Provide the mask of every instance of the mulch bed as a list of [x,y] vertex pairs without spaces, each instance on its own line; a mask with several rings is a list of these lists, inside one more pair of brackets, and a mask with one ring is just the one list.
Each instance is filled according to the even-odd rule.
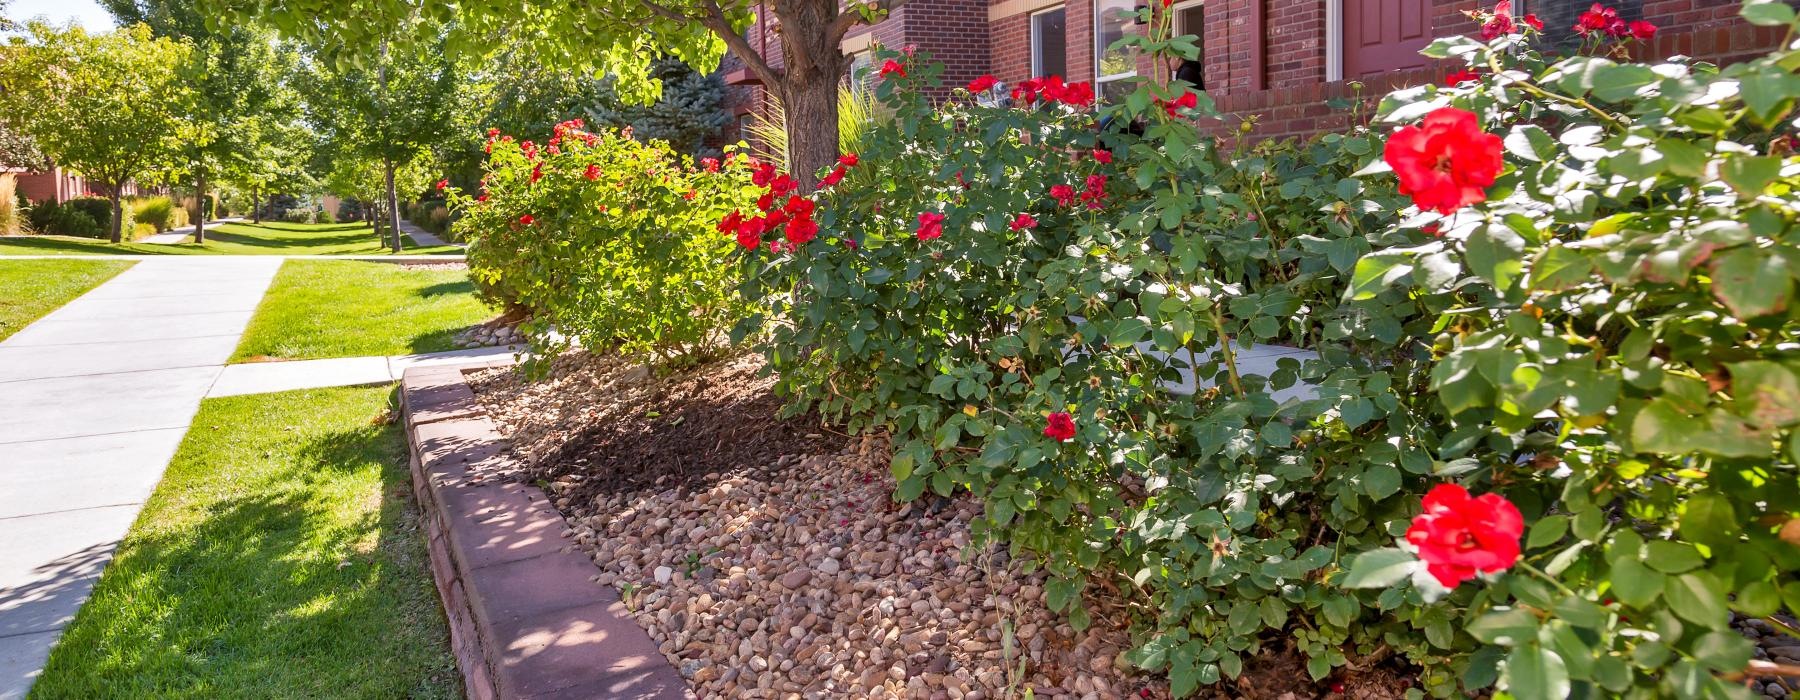
[[[1131,646],[1126,605],[1115,596],[1089,595],[1095,625],[1079,633],[1045,608],[1042,574],[1027,574],[1000,549],[971,545],[970,524],[982,510],[974,498],[929,498],[910,504],[893,504],[885,444],[877,437],[846,437],[810,415],[778,420],[782,405],[757,358],[738,356],[665,379],[613,357],[576,353],[556,359],[543,379],[529,382],[514,368],[472,374],[470,384],[509,440],[525,471],[513,477],[543,484],[598,568],[598,581],[617,587],[656,642],[702,697],[870,697],[979,698],[1021,697],[1027,688],[1038,698],[1169,697],[1166,680],[1132,670],[1119,656]],[[1244,677],[1204,690],[1202,697],[1295,700],[1306,698],[1398,699],[1413,682],[1394,662],[1318,684],[1309,681],[1302,656],[1273,639],[1262,657],[1246,663]]]

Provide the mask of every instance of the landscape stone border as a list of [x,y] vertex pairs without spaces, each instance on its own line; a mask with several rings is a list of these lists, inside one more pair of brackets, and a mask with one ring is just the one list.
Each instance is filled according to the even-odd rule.
[[536,485],[507,482],[498,475],[514,471],[506,443],[468,385],[463,372],[512,364],[502,360],[476,365],[417,367],[403,373],[401,393],[413,486],[423,514],[433,574],[449,623],[452,649],[470,697],[533,700],[592,698],[672,699],[693,697],[686,682],[632,617],[614,590],[593,581],[597,568],[566,539],[567,523]]

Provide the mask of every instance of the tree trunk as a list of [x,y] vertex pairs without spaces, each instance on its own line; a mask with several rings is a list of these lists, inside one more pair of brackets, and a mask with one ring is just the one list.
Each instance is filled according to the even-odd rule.
[[789,79],[785,88],[786,98],[782,104],[788,130],[788,169],[803,191],[809,192],[817,188],[819,171],[834,165],[840,155],[838,125],[838,84],[831,80],[813,80],[805,81]]
[[403,251],[402,236],[399,225],[400,219],[395,181],[396,175],[396,165],[390,160],[385,162],[386,198],[387,213],[391,229],[392,253],[399,254]]
[[260,196],[260,187],[253,187],[252,207],[253,223],[257,224],[261,224],[261,213],[263,206],[263,202]]
[[123,221],[122,184],[110,188],[112,207],[112,215],[110,225],[110,241],[115,244],[123,243]]
[[200,173],[196,177],[196,194],[201,216],[197,217],[193,223],[195,227],[194,234],[194,243],[199,244],[205,244],[205,225],[208,213],[206,209],[207,180],[204,174]]

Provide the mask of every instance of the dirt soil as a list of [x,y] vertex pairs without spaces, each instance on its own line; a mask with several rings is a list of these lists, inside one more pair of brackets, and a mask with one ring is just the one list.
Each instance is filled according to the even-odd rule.
[[[972,497],[894,504],[884,441],[842,435],[810,415],[779,421],[781,404],[756,357],[731,358],[665,379],[616,358],[575,354],[558,359],[542,381],[527,381],[513,368],[472,374],[471,384],[525,466],[514,478],[544,484],[598,568],[596,579],[618,589],[647,631],[702,697],[917,698],[1036,698],[1168,698],[1166,680],[1130,669],[1120,655],[1131,646],[1126,605],[1115,596],[1089,595],[1094,626],[1079,633],[1045,607],[1042,574],[1028,574],[1001,549],[973,545],[970,526],[982,509]],[[1262,658],[1247,662],[1244,677],[1201,691],[1208,698],[1374,700],[1404,696],[1406,676],[1382,668],[1317,684],[1308,681],[1303,658],[1273,642]]]

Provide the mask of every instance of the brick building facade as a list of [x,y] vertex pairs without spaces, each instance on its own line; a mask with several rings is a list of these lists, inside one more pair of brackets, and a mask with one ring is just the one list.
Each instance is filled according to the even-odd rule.
[[[1175,13],[1177,34],[1195,34],[1201,44],[1203,85],[1231,126],[1254,116],[1257,134],[1276,138],[1347,127],[1352,115],[1326,106],[1335,99],[1372,99],[1396,87],[1441,80],[1449,67],[1430,64],[1416,52],[1434,37],[1473,31],[1465,12],[1485,5],[1474,0],[1177,0],[1167,11]],[[1060,73],[1069,81],[1092,81],[1104,100],[1110,82],[1138,76],[1167,80],[1176,68],[1107,49],[1120,32],[1142,32],[1130,16],[1144,0],[910,0],[879,25],[857,29],[841,45],[859,68],[868,65],[871,45],[918,47],[946,65],[945,84],[958,85],[987,72],[1010,85],[1035,76]],[[1755,27],[1738,18],[1739,0],[1621,0],[1611,3],[1628,19],[1644,19],[1662,28],[1640,51],[1647,56],[1685,55],[1714,62],[1728,62],[1760,54],[1779,44],[1784,27]],[[1573,42],[1571,26],[1593,0],[1514,0],[1515,13],[1536,13],[1545,23],[1549,42]],[[748,72],[727,58],[728,107],[742,118],[769,107]],[[751,46],[763,46],[768,26],[761,20],[747,31]],[[769,36],[764,53],[778,70],[781,64],[779,39]]]

